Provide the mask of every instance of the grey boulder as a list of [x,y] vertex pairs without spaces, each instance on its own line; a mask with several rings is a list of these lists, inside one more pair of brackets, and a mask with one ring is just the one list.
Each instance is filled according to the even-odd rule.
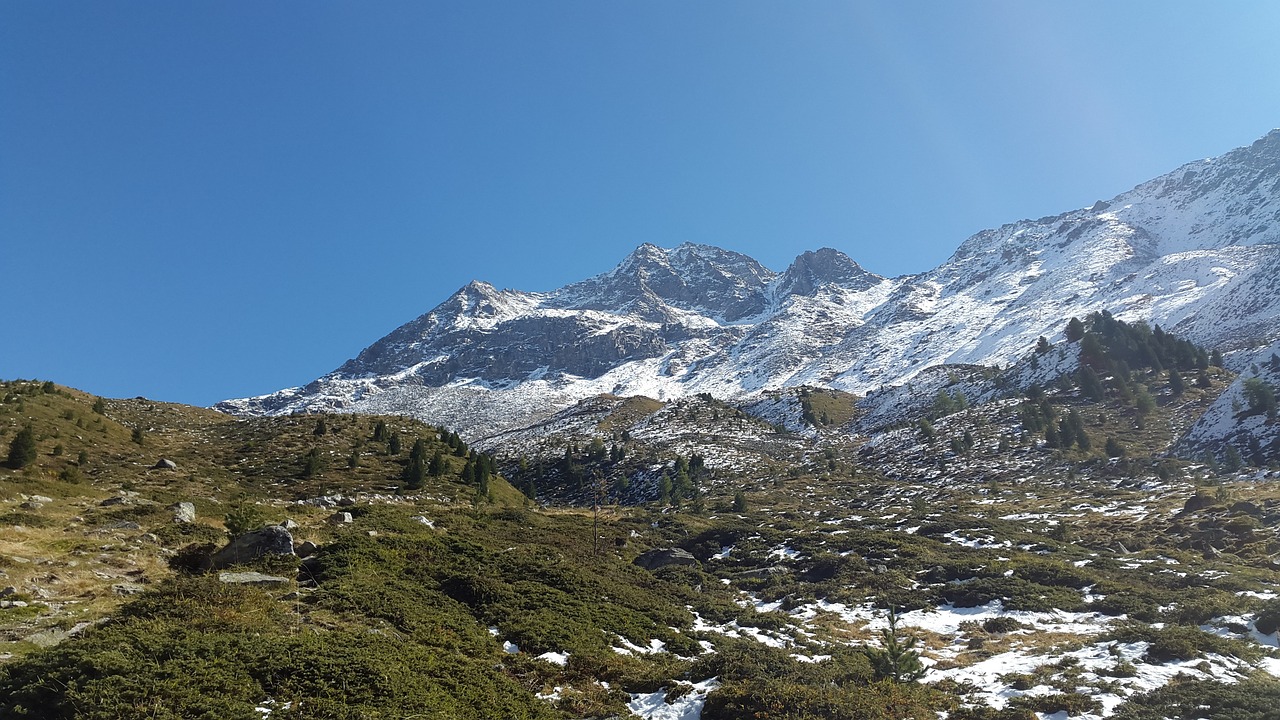
[[693,555],[681,548],[668,548],[666,549],[655,549],[647,551],[636,558],[632,563],[650,571],[672,565],[695,566],[697,562]]
[[235,538],[226,546],[214,553],[210,558],[210,569],[219,570],[235,565],[247,563],[267,555],[294,555],[292,535],[283,526],[271,525],[241,535]]

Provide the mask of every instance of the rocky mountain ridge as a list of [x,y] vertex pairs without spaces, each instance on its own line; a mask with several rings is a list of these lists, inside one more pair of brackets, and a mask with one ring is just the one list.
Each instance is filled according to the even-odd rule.
[[1190,164],[1089,208],[1003,226],[971,236],[942,266],[918,275],[883,279],[835,249],[804,253],[783,273],[771,271],[745,255],[704,245],[685,244],[671,250],[644,244],[609,272],[549,293],[528,293],[472,282],[434,309],[376,342],[342,367],[310,384],[255,398],[224,401],[217,409],[245,416],[317,410],[406,414],[446,423],[475,439],[533,424],[587,397],[606,393],[668,400],[703,393],[742,404],[780,387],[814,386],[860,394],[907,382],[928,368],[946,364],[1009,365],[1025,355],[1041,335],[1058,340],[1067,319],[1104,309],[1127,321],[1146,320],[1207,346],[1236,351],[1265,347],[1280,334],[1280,133],[1275,130],[1248,147]]

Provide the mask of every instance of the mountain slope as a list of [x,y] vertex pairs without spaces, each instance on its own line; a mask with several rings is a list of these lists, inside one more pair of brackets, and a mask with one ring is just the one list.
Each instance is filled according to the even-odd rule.
[[333,372],[304,387],[219,404],[219,410],[248,415],[328,410],[402,413],[449,423],[473,438],[529,425],[594,394],[645,395],[664,400],[705,392],[723,399],[746,400],[768,390],[809,384],[860,393],[908,381],[926,368],[948,363],[1009,364],[1025,354],[1041,335],[1057,340],[1067,318],[1106,309],[1122,320],[1157,323],[1200,344],[1227,349],[1263,347],[1280,334],[1280,133],[1276,130],[1251,145],[1210,160],[1192,163],[1093,207],[980,232],[964,242],[946,262],[925,274],[889,279],[870,274],[836,249],[805,253],[780,275],[739,253],[687,243],[669,251],[646,243],[606,274],[548,293],[524,293],[473,282],[430,312],[387,335]]

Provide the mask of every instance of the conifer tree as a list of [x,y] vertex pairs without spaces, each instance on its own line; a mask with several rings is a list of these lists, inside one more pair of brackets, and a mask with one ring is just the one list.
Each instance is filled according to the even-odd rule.
[[1144,427],[1145,418],[1154,410],[1156,404],[1154,399],[1148,392],[1144,386],[1138,385],[1134,393],[1134,407],[1138,415],[1139,423],[1139,427]]
[[427,471],[430,476],[435,477],[443,476],[445,467],[443,454],[441,450],[436,450],[431,459],[428,465]]
[[1067,449],[1072,447],[1075,443],[1074,429],[1071,425],[1068,418],[1063,418],[1059,421],[1058,428],[1058,443],[1060,448]]
[[427,475],[427,470],[425,465],[421,458],[412,458],[407,466],[405,474],[406,487],[411,490],[417,490],[422,488],[425,484],[425,479]]
[[409,457],[411,462],[415,460],[425,462],[426,444],[422,438],[416,438],[411,448],[410,455]]
[[915,650],[919,639],[912,636],[901,637],[898,630],[898,617],[895,610],[891,608],[888,619],[888,627],[881,631],[881,648],[864,648],[863,650],[871,664],[877,679],[889,680],[895,683],[905,683],[918,681],[925,675],[926,669],[921,661],[919,652]]
[[303,458],[302,478],[312,478],[321,472],[323,468],[323,460],[317,448],[312,448]]
[[1078,318],[1072,317],[1069,321],[1064,332],[1067,342],[1076,342],[1082,339],[1085,334],[1085,328],[1083,324]]
[[1077,378],[1083,394],[1094,402],[1101,402],[1105,397],[1105,390],[1101,380],[1095,371],[1090,367],[1086,365],[1081,367],[1077,374]]
[[1088,451],[1092,448],[1091,440],[1086,431],[1084,425],[1082,418],[1078,411],[1073,408],[1069,413],[1067,420],[1072,432],[1075,443],[1081,450]]
[[670,476],[664,471],[658,480],[658,500],[661,505],[666,506],[672,504],[672,482]]
[[919,434],[922,440],[926,442],[932,441],[936,434],[935,428],[934,427],[927,418],[922,417],[918,422]]
[[1056,425],[1050,421],[1045,429],[1045,443],[1046,447],[1057,449],[1061,446],[1061,440]]
[[35,460],[38,454],[34,431],[31,425],[26,425],[17,432],[10,444],[8,455],[8,465],[14,469],[22,469]]
[[1243,459],[1237,448],[1231,444],[1227,444],[1224,455],[1223,468],[1227,473],[1234,473],[1239,471],[1243,466]]

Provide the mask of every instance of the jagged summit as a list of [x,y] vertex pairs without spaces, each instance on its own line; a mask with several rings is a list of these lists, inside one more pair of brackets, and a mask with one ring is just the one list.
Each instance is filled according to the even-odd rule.
[[561,308],[635,314],[653,322],[678,322],[679,314],[691,312],[721,318],[730,322],[761,313],[767,306],[767,285],[777,275],[748,256],[711,246],[685,243],[670,251],[648,243],[640,246],[611,271],[582,282],[570,285],[552,294],[551,304]]
[[1021,358],[1042,335],[1056,342],[1068,318],[1106,309],[1125,321],[1146,320],[1204,345],[1228,350],[1263,346],[1280,337],[1280,130],[1250,145],[1209,160],[1194,162],[1089,208],[985,230],[965,240],[945,263],[923,274],[887,279],[868,272],[836,249],[805,252],[780,274],[745,255],[712,246],[687,243],[671,249],[643,243],[610,271],[546,294],[503,290],[475,280],[429,312],[392,332],[331,373],[302,388],[219,404],[227,412],[254,414],[331,409],[401,413],[447,423],[476,438],[528,424],[600,392],[668,399],[699,393],[740,401],[777,388],[811,385],[858,393],[905,382],[940,364],[1008,364]]
[[816,251],[807,251],[795,259],[780,279],[778,285],[778,295],[813,295],[821,286],[834,285],[856,290],[864,290],[884,279],[865,270],[856,262],[840,251],[830,248],[822,248]]

